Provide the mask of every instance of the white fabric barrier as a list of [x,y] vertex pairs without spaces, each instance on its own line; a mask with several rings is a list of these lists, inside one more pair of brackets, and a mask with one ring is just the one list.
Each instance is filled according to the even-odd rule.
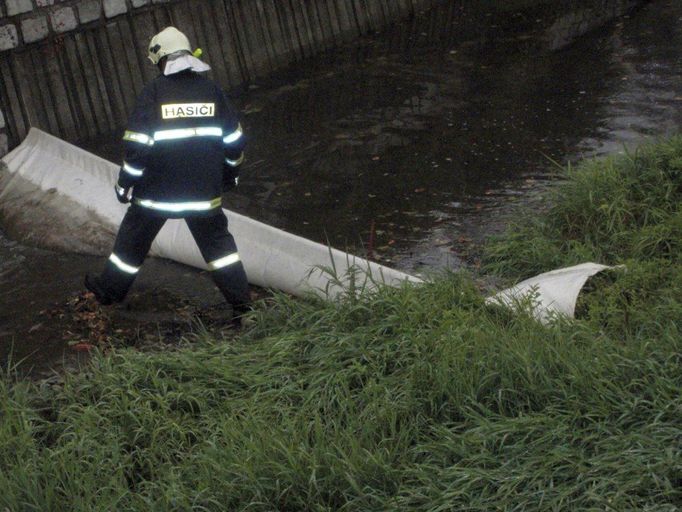
[[[62,248],[100,254],[111,248],[113,237],[127,208],[116,200],[113,188],[118,176],[118,166],[33,127],[23,142],[1,160],[7,165],[0,173],[0,213],[5,220],[20,218],[24,227],[30,222],[36,241],[58,238],[53,244]],[[299,295],[312,291],[321,296],[333,297],[344,290],[329,273],[315,270],[319,267],[335,268],[337,277],[346,285],[351,274],[371,289],[376,282],[395,286],[406,281],[421,282],[418,278],[280,230],[225,209],[230,231],[234,236],[250,283]],[[170,219],[159,233],[149,254],[174,260],[197,268],[206,269],[206,265],[184,221]],[[90,243],[100,232],[106,234],[108,245],[100,240],[96,243]],[[37,210],[41,205],[45,211],[41,215],[50,217],[36,222]]]
[[570,318],[574,318],[576,303],[580,292],[589,278],[604,270],[618,268],[594,263],[585,263],[578,265],[547,272],[523,281],[486,299],[487,304],[499,304],[512,309],[527,300],[531,301],[531,306],[534,317],[539,321],[546,324],[556,315],[566,316]]

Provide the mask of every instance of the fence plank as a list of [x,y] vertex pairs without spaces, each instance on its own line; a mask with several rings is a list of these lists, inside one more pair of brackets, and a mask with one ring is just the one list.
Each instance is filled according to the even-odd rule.
[[[148,60],[148,44],[153,36],[160,31],[160,26],[165,27],[168,23],[163,21],[159,23],[156,16],[154,16],[154,12],[165,12],[164,10],[158,9],[159,10],[145,12],[133,17],[131,25],[131,33],[135,46],[134,48],[138,64],[139,76],[143,85],[152,80],[158,73],[158,69]],[[139,94],[139,89],[135,92]]]
[[88,34],[87,40],[90,54],[95,66],[95,72],[99,83],[103,101],[110,107],[110,117],[109,122],[112,131],[118,126],[123,126],[127,119],[127,114],[125,101],[122,94],[122,86],[112,57],[110,53],[105,51],[98,51],[99,49],[108,47],[109,43],[106,31],[94,31]]
[[239,0],[227,0],[226,11],[230,19],[234,20],[232,24],[233,32],[233,39],[236,44],[235,48],[239,56],[240,62],[243,63],[243,70],[245,82],[251,80],[255,75],[254,71],[256,66],[247,35],[248,31],[247,21],[243,14]]
[[351,0],[352,10],[358,27],[358,31],[359,35],[366,34],[371,29],[371,25],[369,17],[369,13],[367,9],[365,4],[365,0]]
[[144,86],[144,82],[141,69],[144,66],[139,57],[138,48],[141,46],[146,46],[146,43],[138,41],[135,35],[132,20],[128,18],[121,18],[118,24],[120,39],[123,46],[124,52],[122,56],[125,60],[129,74],[132,80],[132,88],[130,96],[133,100],[137,96]]
[[312,35],[308,29],[303,14],[300,2],[296,0],[284,0],[283,3],[287,6],[288,10],[291,14],[291,25],[293,28],[292,32],[298,45],[298,53],[301,58],[304,58],[312,55]]
[[106,33],[102,36],[107,42],[106,51],[102,51],[101,54],[106,54],[108,59],[114,64],[110,70],[113,75],[113,82],[117,84],[119,94],[126,116],[132,111],[134,104],[135,89],[133,83],[132,77],[126,61],[125,55],[126,51],[119,30],[119,22],[106,25]]
[[338,16],[337,15],[335,7],[333,4],[334,0],[324,0],[323,2],[326,15],[329,21],[330,29],[333,37],[332,44],[333,45],[339,44],[341,41],[341,30]]
[[99,132],[103,134],[108,132],[112,129],[113,121],[113,116],[104,87],[104,85],[97,71],[97,62],[92,55],[87,34],[75,34],[74,38],[76,43],[74,48],[81,66],[84,81],[88,92],[89,104],[91,106],[93,115],[96,121]]
[[1,100],[7,128],[8,132],[10,146],[17,144],[26,136],[30,127],[28,123],[28,118],[23,98],[17,94],[19,90],[18,83],[15,77],[15,54],[5,53],[0,56],[0,76],[2,80],[0,83],[0,93],[3,96]]
[[287,49],[287,61],[290,62],[296,61],[301,59],[303,55],[301,44],[295,25],[295,18],[288,1],[274,1],[274,7],[276,11],[277,20],[281,31],[284,44]]
[[[22,70],[24,74],[23,84],[30,82],[29,87],[29,105],[31,105],[34,116],[38,121],[35,123],[31,120],[31,126],[36,126],[59,137],[60,132],[53,103],[47,85],[47,77],[46,68],[43,64],[44,52],[48,45],[43,44],[39,47],[35,47],[25,53],[22,60]],[[42,53],[39,59],[35,54],[39,52]]]
[[50,58],[42,59],[45,72],[45,80],[55,114],[57,124],[60,136],[69,140],[74,140],[78,138],[80,132],[76,118],[73,117],[71,97],[67,91],[68,87],[66,83],[67,76],[60,64],[63,59],[61,54],[64,52],[64,37],[59,37],[55,41],[53,53]]
[[212,70],[210,76],[221,84],[229,84],[229,77],[226,64],[227,59],[223,53],[223,49],[218,34],[218,28],[210,1],[202,1],[197,3],[201,8],[193,10],[193,17],[195,28],[200,35],[198,40],[192,42],[196,47],[200,47],[203,52],[202,60],[204,60],[211,66]]
[[264,75],[269,71],[274,68],[274,64],[270,60],[270,56],[268,52],[267,45],[262,28],[258,22],[257,8],[252,1],[243,1],[238,3],[238,8],[245,22],[242,28],[245,33],[248,50],[252,58],[253,67],[251,71],[254,76],[260,76]]
[[218,27],[216,44],[220,46],[224,60],[224,65],[227,79],[226,83],[222,84],[225,87],[235,87],[243,82],[247,79],[248,75],[245,62],[243,61],[239,51],[239,43],[235,31],[235,21],[230,15],[224,2],[210,2],[212,15]]
[[258,26],[262,27],[262,31],[271,68],[275,70],[279,63],[278,60],[285,52],[281,44],[282,35],[280,34],[276,22],[276,18],[271,12],[271,4],[270,0],[256,0],[255,3],[257,19]]
[[76,37],[68,37],[65,41],[64,49],[61,55],[63,68],[69,82],[69,88],[71,92],[74,113],[80,128],[88,139],[96,137],[100,132],[97,122],[94,115],[94,111],[91,99],[82,71],[83,66],[76,56]]
[[353,17],[351,3],[347,0],[333,0],[333,5],[334,15],[338,21],[341,39],[344,43],[360,35]]

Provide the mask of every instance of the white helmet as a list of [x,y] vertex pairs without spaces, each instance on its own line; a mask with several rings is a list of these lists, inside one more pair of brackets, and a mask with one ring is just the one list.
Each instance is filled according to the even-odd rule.
[[188,38],[176,28],[171,26],[166,28],[157,34],[151,39],[148,50],[148,57],[153,64],[157,64],[163,57],[183,50],[191,53],[190,43]]

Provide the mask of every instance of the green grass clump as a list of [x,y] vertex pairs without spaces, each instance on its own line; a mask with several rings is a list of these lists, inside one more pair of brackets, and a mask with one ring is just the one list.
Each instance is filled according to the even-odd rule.
[[[441,275],[422,285],[350,293],[339,301],[296,300],[279,293],[255,312],[256,324],[237,341],[219,340],[204,332],[174,350],[157,353],[123,350],[106,357],[97,357],[85,371],[68,377],[60,387],[2,380],[0,390],[0,510],[42,510],[447,511],[679,510],[682,506],[682,360],[682,269],[677,255],[667,249],[680,241],[673,224],[677,206],[658,197],[649,203],[640,188],[672,197],[676,173],[650,170],[648,164],[673,161],[675,141],[645,149],[628,159],[590,164],[560,187],[586,205],[570,214],[556,202],[547,219],[528,231],[527,243],[551,251],[544,261],[534,263],[532,250],[516,253],[511,247],[522,247],[514,231],[493,250],[493,263],[514,277],[589,256],[627,265],[627,272],[604,276],[581,305],[581,319],[540,325],[528,311],[517,313],[486,305],[475,281],[464,273]],[[619,188],[613,199],[623,204],[648,204],[658,212],[618,215],[619,208],[604,206],[608,185],[589,186],[590,167],[595,181],[622,184],[627,180],[600,176],[596,170],[599,165],[628,174],[637,192]],[[669,183],[640,184],[630,166],[656,176],[669,176]],[[578,196],[580,191],[593,193],[593,200]]]
[[548,199],[550,207],[546,215],[538,216],[530,212],[514,224],[503,237],[488,245],[486,252],[487,270],[515,278],[528,276],[559,267],[589,261],[597,261],[607,264],[623,263],[629,260],[644,261],[659,260],[662,264],[679,263],[682,245],[682,135],[658,143],[641,146],[632,153],[600,159],[587,160],[575,168],[568,168],[565,173],[565,181],[555,188]]

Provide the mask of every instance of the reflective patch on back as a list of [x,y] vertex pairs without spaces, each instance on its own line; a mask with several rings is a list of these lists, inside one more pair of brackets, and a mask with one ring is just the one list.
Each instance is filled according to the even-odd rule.
[[179,103],[177,104],[165,104],[161,105],[162,119],[171,119],[193,117],[215,117],[215,103]]

